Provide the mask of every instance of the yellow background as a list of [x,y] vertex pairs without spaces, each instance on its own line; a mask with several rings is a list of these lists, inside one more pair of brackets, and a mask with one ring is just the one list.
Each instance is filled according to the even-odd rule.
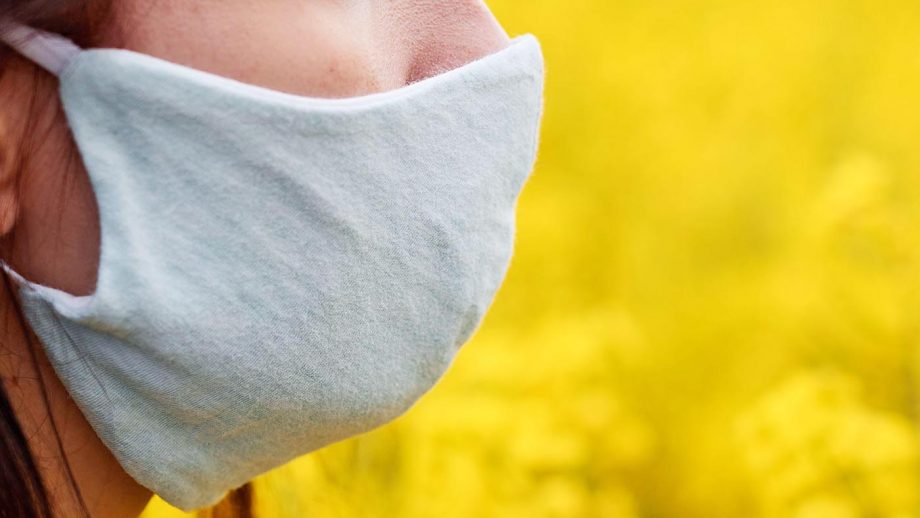
[[[916,1],[724,0],[493,0],[489,4],[512,35],[531,32],[541,38],[547,63],[546,108],[538,166],[520,198],[517,249],[507,280],[480,330],[439,385],[401,419],[382,429],[296,461],[256,481],[264,517],[802,517],[920,517],[920,445],[917,425],[920,253],[920,5]],[[155,500],[145,518],[183,516]]]

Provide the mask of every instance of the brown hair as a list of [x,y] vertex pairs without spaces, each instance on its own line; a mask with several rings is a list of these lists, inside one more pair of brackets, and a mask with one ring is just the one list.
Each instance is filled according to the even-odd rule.
[[[17,419],[4,386],[0,382],[0,518],[17,518],[21,517],[52,518],[55,514],[46,488],[35,462],[27,440]],[[93,35],[100,33],[96,29],[110,20],[112,9],[112,0],[0,0],[0,20],[8,19],[65,35],[84,47],[94,46]],[[32,122],[42,110],[54,109],[56,118],[64,124],[64,116],[59,104],[40,99],[37,88],[32,91],[28,105],[29,113],[34,115],[23,122],[22,137],[11,142],[0,126],[0,167],[12,168],[16,184],[20,186],[29,179],[22,177],[23,165],[31,150],[42,138]],[[252,484],[246,484],[228,495],[223,501],[210,509],[199,512],[199,516],[210,518],[249,518],[254,516]],[[6,303],[15,305],[16,324],[21,330],[29,345],[31,359],[39,375],[37,348],[41,346],[28,326],[15,296],[15,284],[8,274],[3,271],[0,275],[0,298]],[[57,426],[52,417],[50,423],[58,439],[57,446],[66,467],[72,488],[82,506],[84,515],[88,516],[87,509],[63,449]],[[11,49],[0,43],[0,83],[11,59],[17,59]],[[35,65],[33,73],[36,84],[55,80]],[[14,247],[15,235],[15,230],[3,239],[5,252]],[[50,407],[44,380],[39,379],[44,403]],[[68,151],[70,160],[78,159],[75,148]]]

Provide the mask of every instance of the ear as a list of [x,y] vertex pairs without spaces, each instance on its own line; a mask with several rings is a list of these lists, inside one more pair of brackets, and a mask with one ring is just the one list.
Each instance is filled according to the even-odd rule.
[[34,129],[35,124],[28,119],[30,108],[35,105],[33,96],[40,85],[36,79],[41,75],[37,66],[16,54],[7,54],[0,62],[0,238],[10,234],[19,219],[20,207],[19,181],[27,165],[24,150],[28,143],[26,139],[29,128]]
[[[10,129],[9,113],[0,113],[0,238],[7,235],[14,229],[19,213],[19,206],[18,181],[23,164],[19,152],[20,146],[16,136]],[[5,106],[3,96],[0,92],[0,106]],[[0,81],[0,90],[2,90],[2,81]]]

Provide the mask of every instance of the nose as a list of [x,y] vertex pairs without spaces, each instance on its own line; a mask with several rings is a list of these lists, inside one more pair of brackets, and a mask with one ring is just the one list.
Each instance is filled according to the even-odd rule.
[[482,0],[398,0],[387,4],[386,20],[396,37],[395,41],[409,43],[402,50],[407,53],[407,64],[404,70],[406,85],[453,69],[501,49],[508,45],[509,39],[505,31]]

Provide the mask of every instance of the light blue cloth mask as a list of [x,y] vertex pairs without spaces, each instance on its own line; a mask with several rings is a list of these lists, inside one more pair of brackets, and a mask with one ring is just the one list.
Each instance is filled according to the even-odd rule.
[[12,26],[2,36],[23,53],[60,76],[60,97],[98,200],[101,229],[101,255],[96,293],[81,298],[18,278],[25,313],[63,383],[98,434],[130,476],[172,504],[187,511],[216,503],[231,489],[298,456],[374,428],[402,414],[436,383],[480,324],[506,274],[513,250],[517,198],[534,165],[543,103],[543,57],[534,35],[516,37],[510,46],[461,67],[393,91],[346,99],[309,98],[256,87],[123,49],[79,49],[57,36]]

